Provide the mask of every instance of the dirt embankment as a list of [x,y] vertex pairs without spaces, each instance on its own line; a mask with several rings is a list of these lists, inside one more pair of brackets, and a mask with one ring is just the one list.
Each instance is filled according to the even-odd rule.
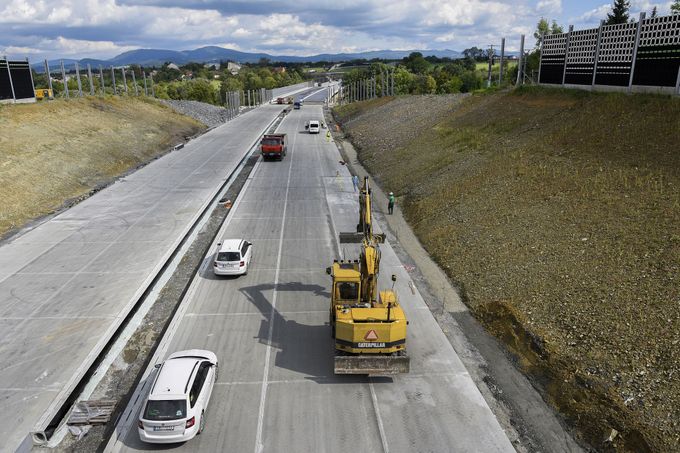
[[468,306],[494,334],[503,339],[549,402],[559,409],[593,447],[600,451],[680,451],[680,144],[680,100],[667,98],[531,89],[464,99],[417,97],[363,103],[337,109],[335,114],[360,151],[360,158],[385,189],[394,191],[407,218],[429,253],[458,285]]
[[85,196],[123,174],[161,155],[172,146],[205,129],[201,123],[179,114],[153,100],[114,97],[100,98],[88,98],[28,104],[0,106],[0,237],[10,234],[32,220],[51,213]]

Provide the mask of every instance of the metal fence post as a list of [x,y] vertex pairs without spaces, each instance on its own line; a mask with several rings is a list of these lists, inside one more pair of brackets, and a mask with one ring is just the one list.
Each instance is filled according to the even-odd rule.
[[102,95],[105,95],[105,84],[102,65],[99,65],[100,75],[100,87]]
[[79,64],[76,60],[75,64],[76,76],[78,88],[79,97],[81,97],[83,96],[82,91],[82,85],[80,75],[80,71]]
[[153,77],[151,73],[149,77],[149,78],[151,90],[152,96],[153,98],[157,97],[155,95],[155,90],[153,81]]
[[630,76],[629,80],[628,91],[631,92],[632,90],[637,53],[639,45],[640,38],[642,25],[644,20],[646,16],[646,12],[640,12],[639,19],[637,26],[635,40],[632,57],[631,66]]
[[138,85],[137,87],[135,72],[133,68],[131,71],[132,76],[133,84],[135,91],[135,96],[139,96]]
[[502,85],[504,68],[503,67],[505,54],[504,56],[505,47],[505,43],[506,39],[502,37],[501,46],[500,66],[499,75],[499,87]]
[[92,97],[95,93],[94,88],[94,83],[90,64],[88,64],[87,67],[89,84],[90,86],[90,94]]
[[540,37],[538,53],[539,51],[539,61],[538,78],[537,82],[540,86],[541,82],[541,78],[542,58],[542,49],[545,36],[545,34],[541,34]]
[[569,31],[567,35],[567,38],[565,48],[565,52],[563,70],[562,86],[564,87],[566,79],[567,61],[569,52],[571,35],[573,31],[573,25],[569,25]]
[[35,98],[35,87],[32,71],[28,57],[26,57],[26,61],[28,68],[31,80],[32,90],[34,98]]
[[148,96],[148,91],[147,84],[146,75],[144,70],[142,70],[143,79],[144,85],[144,92],[145,96]]
[[591,89],[594,89],[596,83],[597,69],[601,44],[602,33],[605,22],[604,20],[601,20],[598,32],[596,47],[594,61],[593,76],[592,80]]
[[66,78],[65,68],[64,67],[63,60],[61,60],[61,67],[62,77],[64,88],[64,92],[67,98],[71,97],[69,95],[68,82]]
[[117,88],[115,78],[115,73],[114,68],[115,67],[111,66],[111,72],[113,91],[114,95],[117,95]]
[[391,95],[394,96],[395,96],[395,71],[394,69],[391,73]]
[[12,92],[13,102],[17,101],[16,100],[15,92],[14,90],[11,72],[8,59],[7,56],[4,56],[5,63],[7,68],[11,91]]
[[521,35],[520,51],[520,55],[518,63],[518,72],[515,86],[523,85],[524,80],[523,73],[523,62],[525,61],[524,52],[525,38],[525,34]]
[[55,97],[54,96],[53,88],[52,83],[48,60],[46,58],[45,61],[45,72],[47,76],[48,83],[48,87],[50,91],[51,94],[48,96],[51,98]]
[[124,65],[121,69],[123,80],[124,88],[126,96],[128,93],[128,88],[126,80],[126,73]]

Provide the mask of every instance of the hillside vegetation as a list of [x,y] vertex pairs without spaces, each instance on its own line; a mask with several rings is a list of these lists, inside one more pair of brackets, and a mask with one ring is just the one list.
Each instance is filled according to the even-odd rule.
[[206,128],[201,123],[181,115],[153,100],[120,97],[88,98],[53,101],[49,102],[0,106],[0,237],[20,228],[33,219],[46,215],[88,194],[122,174],[164,153],[172,146]]
[[432,114],[429,97],[405,97],[340,107],[334,112],[359,151],[360,159],[386,190],[394,191],[403,212],[424,246],[460,289],[471,311],[518,356],[520,366],[531,375],[547,401],[559,409],[597,451],[680,452],[680,100],[651,96],[633,96],[541,89],[523,89],[512,92],[470,96],[462,102],[451,97],[451,109]]

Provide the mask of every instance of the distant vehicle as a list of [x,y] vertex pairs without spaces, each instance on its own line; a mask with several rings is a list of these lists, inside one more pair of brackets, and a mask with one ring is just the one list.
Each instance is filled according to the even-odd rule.
[[290,97],[286,98],[287,105],[288,104],[293,104],[293,97]]
[[213,270],[215,275],[243,275],[247,274],[249,265],[252,257],[252,243],[241,239],[230,239],[218,244],[218,248],[216,252],[213,264]]
[[302,102],[300,101],[296,101],[293,108],[295,109],[299,109],[301,108]]
[[287,153],[286,134],[265,134],[260,143],[261,153],[264,158],[277,159],[282,160]]
[[311,120],[307,122],[306,128],[310,134],[316,134],[320,133],[320,122],[317,120]]
[[216,355],[210,351],[194,349],[176,352],[170,355],[166,361],[157,366],[158,372],[142,410],[138,423],[138,433],[142,441],[152,443],[175,443],[188,441],[205,429],[205,415],[218,371],[218,363]]
[[279,97],[276,99],[276,103],[279,104],[284,104],[284,100],[285,101],[283,97]]

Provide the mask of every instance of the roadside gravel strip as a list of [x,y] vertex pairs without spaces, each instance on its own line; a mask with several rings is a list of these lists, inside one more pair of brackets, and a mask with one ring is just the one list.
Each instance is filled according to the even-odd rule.
[[160,100],[160,102],[172,108],[178,112],[195,119],[210,127],[214,127],[223,124],[228,120],[229,116],[227,109],[198,101],[184,100]]

